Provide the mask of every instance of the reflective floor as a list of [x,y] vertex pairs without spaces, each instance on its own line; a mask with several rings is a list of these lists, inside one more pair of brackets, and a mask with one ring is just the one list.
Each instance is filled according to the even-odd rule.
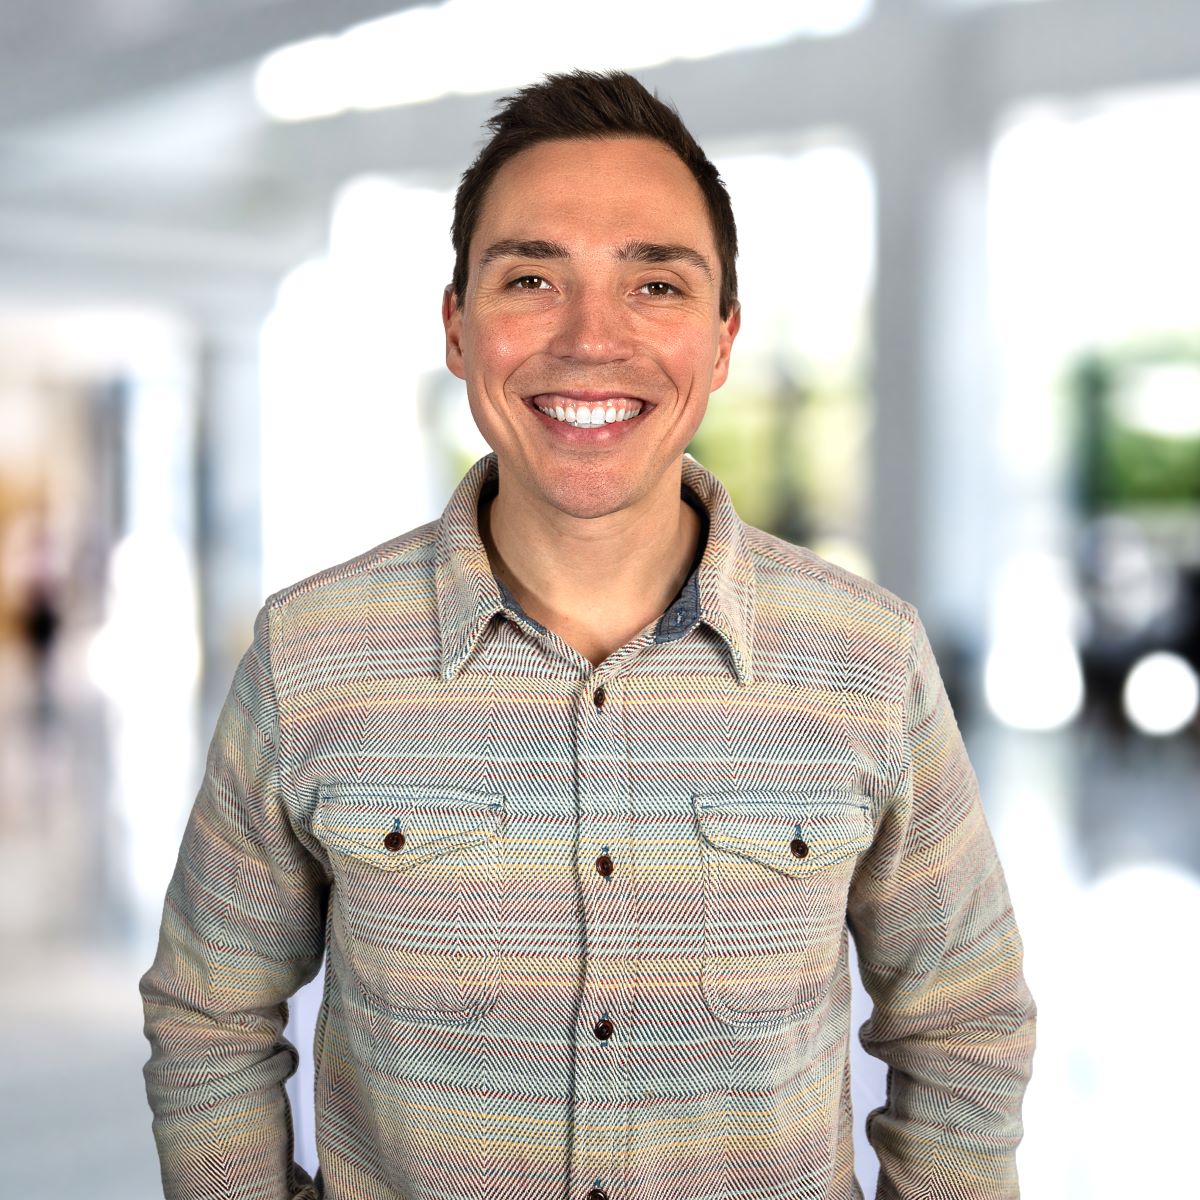
[[[1103,1200],[1137,1194],[1182,1196],[1190,1167],[1190,1097],[1200,1057],[1191,1028],[1199,985],[1196,931],[1200,925],[1200,760],[1195,739],[1128,739],[1117,730],[1074,730],[1068,735],[1014,734],[989,725],[965,730],[1008,877],[1027,951],[1027,974],[1040,1009],[1038,1056],[1025,1110],[1027,1133],[1021,1152],[1022,1194],[1035,1200]],[[129,817],[114,797],[114,733],[122,717],[84,681],[81,646],[66,641],[43,691],[15,652],[0,656],[0,929],[5,968],[0,977],[0,1161],[5,1162],[6,1194],[40,1200],[85,1193],[93,1200],[138,1200],[162,1194],[140,1071],[147,1055],[137,981],[153,955],[161,897],[202,759],[164,777],[155,872],[138,867]],[[860,1064],[854,1095],[861,1118],[879,1099],[883,1071]],[[865,1160],[859,1170],[866,1185],[874,1172]]]

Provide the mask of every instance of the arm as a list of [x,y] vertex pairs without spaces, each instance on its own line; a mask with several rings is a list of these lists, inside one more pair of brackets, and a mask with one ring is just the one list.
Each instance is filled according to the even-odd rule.
[[278,717],[271,665],[272,616],[265,605],[255,623],[253,642],[239,664],[214,733],[201,786],[184,833],[177,864],[167,892],[156,959],[140,982],[151,1054],[144,1071],[166,1200],[316,1200],[307,1172],[294,1163],[291,1114],[283,1084],[297,1066],[297,1051],[283,1036],[289,996],[317,973],[323,954],[325,886],[324,872],[296,838],[279,794]]
[[1020,1108],[1033,1053],[1035,1009],[1021,973],[1022,949],[1000,864],[982,811],[977,784],[922,623],[914,613],[904,686],[896,795],[884,816],[875,845],[860,865],[852,887],[848,915],[858,951],[861,975],[875,1007],[860,1034],[865,1049],[889,1064],[887,1103],[868,1117],[867,1135],[880,1160],[878,1200],[910,1200],[930,1196],[956,1200],[1012,1200],[1019,1195],[1014,1156],[1021,1134]]

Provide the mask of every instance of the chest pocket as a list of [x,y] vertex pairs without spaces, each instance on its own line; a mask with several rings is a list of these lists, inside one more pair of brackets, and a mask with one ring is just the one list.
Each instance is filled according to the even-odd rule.
[[846,907],[850,880],[859,856],[874,836],[866,799],[847,790],[792,795],[739,793],[695,796],[693,803],[704,856],[705,945],[701,979],[706,1002],[715,1016],[729,1022],[780,1021],[804,1016],[823,995],[844,951]]
[[470,1019],[486,1011],[495,1002],[500,950],[499,877],[504,811],[504,797],[399,785],[334,782],[320,785],[312,826],[315,837],[326,847],[334,876],[332,914],[334,939],[362,989],[384,1006],[405,1014]]

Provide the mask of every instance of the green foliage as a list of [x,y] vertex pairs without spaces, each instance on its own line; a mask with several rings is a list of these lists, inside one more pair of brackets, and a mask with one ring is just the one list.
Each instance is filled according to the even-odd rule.
[[1106,447],[1104,474],[1108,492],[1103,496],[1106,506],[1116,508],[1145,503],[1177,504],[1183,502],[1200,503],[1200,438],[1171,438],[1120,430],[1114,433]]
[[823,380],[812,388],[782,375],[773,387],[727,387],[713,395],[704,421],[688,450],[723,481],[744,520],[788,540],[809,543],[814,537],[827,533],[857,537],[865,498],[865,452],[868,416],[861,392],[853,381]]
[[1067,390],[1071,411],[1075,448],[1077,497],[1084,511],[1095,513],[1149,506],[1173,506],[1200,503],[1200,433],[1167,434],[1131,425],[1123,416],[1126,400],[1148,373],[1158,368],[1194,368],[1200,373],[1200,338],[1184,335],[1091,352],[1078,358],[1068,373]]

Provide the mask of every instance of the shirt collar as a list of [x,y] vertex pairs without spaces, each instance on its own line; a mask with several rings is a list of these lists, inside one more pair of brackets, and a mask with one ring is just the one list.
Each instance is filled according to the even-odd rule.
[[[656,626],[655,641],[676,641],[702,620],[721,638],[727,648],[732,673],[741,684],[750,683],[753,627],[754,575],[745,537],[745,528],[721,482],[689,455],[684,455],[682,483],[693,492],[708,514],[707,538],[700,563]],[[502,588],[492,572],[478,529],[477,513],[480,494],[487,482],[498,479],[498,463],[493,452],[476,461],[455,489],[440,519],[436,547],[436,596],[441,639],[442,678],[452,680],[469,657],[491,620],[508,606]]]

